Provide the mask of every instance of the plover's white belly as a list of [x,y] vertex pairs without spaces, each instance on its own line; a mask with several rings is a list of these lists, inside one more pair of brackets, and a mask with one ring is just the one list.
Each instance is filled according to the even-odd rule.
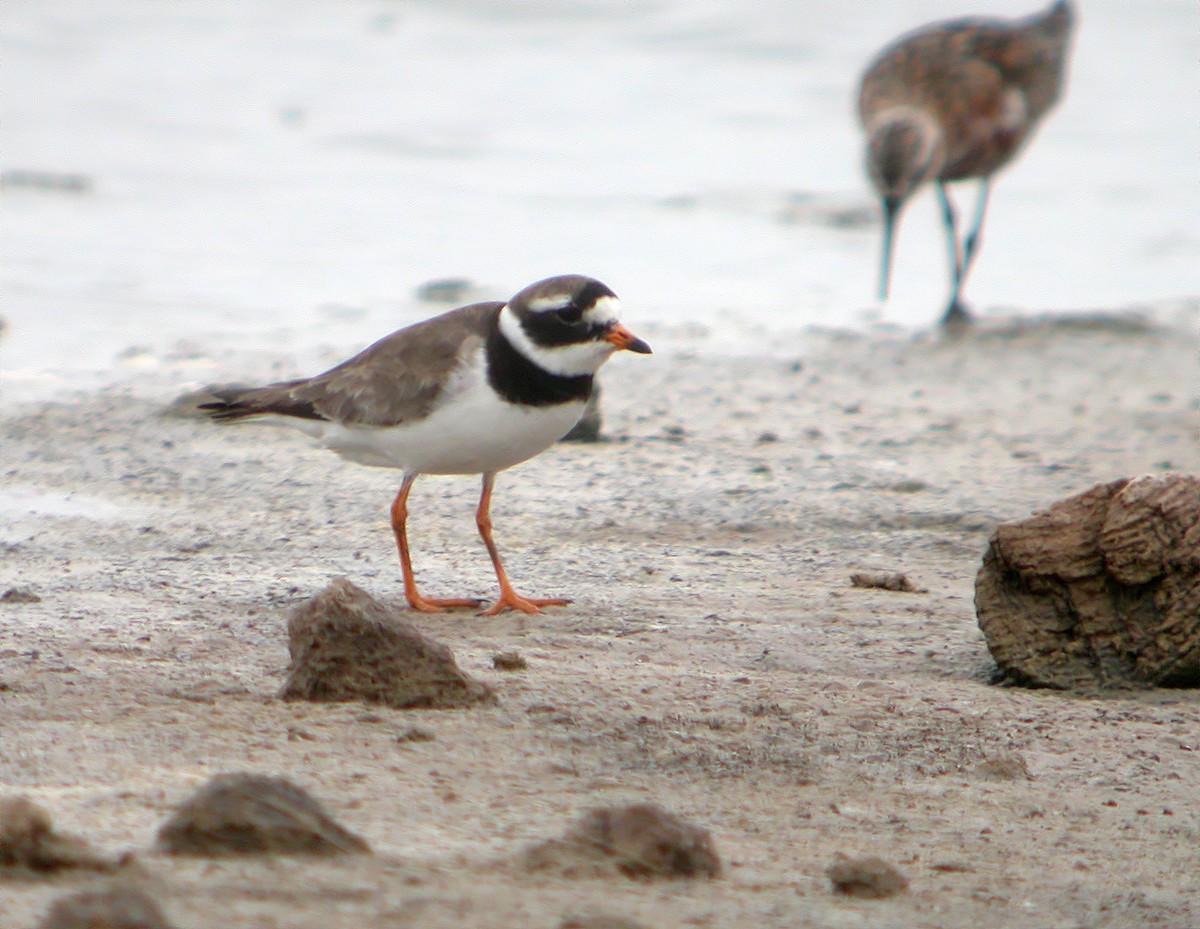
[[580,401],[540,407],[527,406],[505,402],[485,383],[476,381],[455,392],[454,396],[424,419],[392,427],[305,422],[301,428],[341,456],[358,463],[429,474],[469,474],[502,470],[536,455],[563,437],[581,417],[586,403]]
[[329,425],[321,439],[322,443],[345,458],[362,464],[387,467],[428,474],[468,474],[503,470],[536,455],[563,437],[579,419],[584,409],[584,403],[561,404],[551,407],[533,408],[504,403],[497,398],[488,410],[481,409],[485,404],[458,404],[447,407],[416,423],[386,428]]
[[503,470],[536,455],[563,437],[580,420],[586,405],[583,400],[544,406],[534,406],[510,403],[501,398],[487,382],[482,352],[451,375],[440,404],[425,417],[394,426],[347,424],[288,416],[263,416],[258,422],[285,424],[300,430],[339,455],[356,463],[428,474],[470,474]]

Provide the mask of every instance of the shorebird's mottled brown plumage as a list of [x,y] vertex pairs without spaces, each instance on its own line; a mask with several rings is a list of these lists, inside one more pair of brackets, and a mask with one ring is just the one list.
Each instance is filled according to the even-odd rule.
[[[867,168],[872,182],[883,201],[884,233],[880,289],[881,300],[887,296],[893,226],[904,202],[926,182],[934,181],[942,206],[951,257],[951,295],[944,322],[967,317],[959,301],[961,287],[977,251],[991,176],[1018,153],[1061,94],[1074,11],[1070,0],[1058,0],[1045,11],[1016,21],[970,18],[935,24],[908,34],[883,50],[866,70],[860,87],[859,114],[867,134]],[[960,248],[955,227],[955,216],[945,188],[946,183],[977,177],[981,184],[975,219]]]

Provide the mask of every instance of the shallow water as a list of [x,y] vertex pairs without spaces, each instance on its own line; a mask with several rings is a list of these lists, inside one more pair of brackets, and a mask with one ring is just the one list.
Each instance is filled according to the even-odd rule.
[[[0,193],[5,335],[0,342],[0,390],[6,400],[52,395],[68,386],[117,380],[168,357],[193,358],[230,346],[293,353],[326,344],[349,350],[436,310],[414,296],[429,279],[466,276],[494,298],[548,274],[576,271],[601,277],[625,298],[629,323],[700,324],[745,351],[772,333],[814,325],[861,326],[880,320],[920,328],[939,317],[946,290],[944,247],[932,194],[907,210],[899,235],[891,302],[873,303],[879,235],[852,104],[859,72],[877,49],[906,28],[967,11],[1012,15],[1032,11],[1030,2],[866,1],[849,17],[841,0],[645,0],[377,2],[8,0],[0,27],[4,169],[84,176],[87,190],[47,188],[26,178]],[[982,252],[966,292],[975,307],[1036,311],[1178,305],[1200,293],[1200,185],[1195,184],[1200,112],[1194,79],[1200,39],[1189,0],[1084,0],[1067,97],[1023,156],[996,183]]]
[[15,486],[0,490],[0,516],[13,521],[34,517],[52,516],[61,519],[82,519],[100,522],[114,522],[138,519],[143,511],[100,497],[92,497],[76,493],[63,493],[45,492],[29,487]]

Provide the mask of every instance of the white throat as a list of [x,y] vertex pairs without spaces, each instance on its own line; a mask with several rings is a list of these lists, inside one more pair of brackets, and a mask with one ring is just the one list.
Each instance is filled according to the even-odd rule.
[[[499,329],[518,352],[543,369],[553,374],[566,377],[575,377],[594,374],[615,351],[615,347],[607,341],[592,341],[556,346],[540,346],[533,342],[524,330],[515,314],[506,305],[501,309],[499,317]],[[587,317],[591,322],[604,322],[615,321],[617,304],[614,298],[603,298],[588,312]]]

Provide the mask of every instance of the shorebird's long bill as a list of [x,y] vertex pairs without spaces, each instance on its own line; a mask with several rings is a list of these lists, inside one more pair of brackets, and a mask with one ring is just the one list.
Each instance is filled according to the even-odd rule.
[[615,324],[604,334],[604,340],[615,346],[617,350],[625,350],[643,354],[652,354],[651,348],[646,342],[635,336],[621,324]]
[[900,206],[900,199],[892,197],[885,197],[882,202],[883,210],[883,229],[881,267],[878,298],[881,302],[887,300],[889,289],[892,251],[893,233]]

